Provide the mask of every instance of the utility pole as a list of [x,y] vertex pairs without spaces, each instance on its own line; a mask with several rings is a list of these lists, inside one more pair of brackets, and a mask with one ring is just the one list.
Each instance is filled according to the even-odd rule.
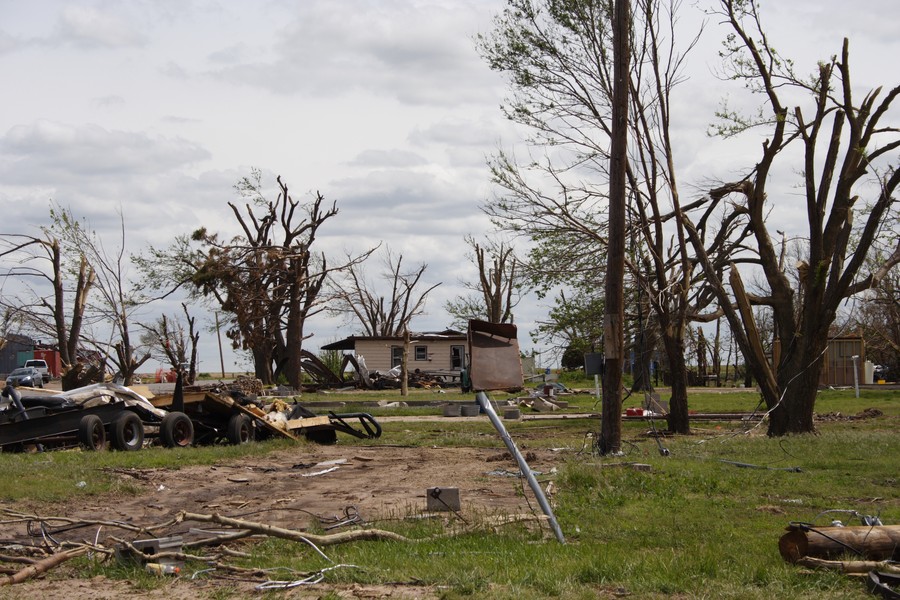
[[219,319],[219,315],[218,311],[215,311],[215,323],[217,334],[220,358],[221,376],[223,380],[225,378],[225,374],[223,353],[221,336],[220,329]]
[[612,454],[621,451],[621,427],[622,375],[624,355],[624,294],[626,187],[627,138],[630,68],[629,32],[630,28],[630,0],[615,0],[613,31],[613,94],[610,163],[608,241],[605,290],[604,347],[604,370],[600,437],[598,441],[598,449],[601,454]]

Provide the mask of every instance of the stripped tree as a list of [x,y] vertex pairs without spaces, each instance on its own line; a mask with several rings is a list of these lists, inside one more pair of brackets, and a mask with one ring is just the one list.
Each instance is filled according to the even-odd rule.
[[489,239],[483,245],[472,236],[467,236],[465,240],[470,249],[467,257],[474,265],[479,273],[476,281],[466,280],[460,282],[469,292],[445,303],[445,309],[453,318],[453,326],[464,330],[469,320],[476,319],[496,323],[513,323],[513,310],[519,303],[528,286],[524,269],[516,255],[512,245],[502,240]]
[[427,266],[424,262],[407,270],[401,254],[394,254],[385,246],[381,278],[388,283],[382,287],[364,275],[365,262],[348,260],[348,267],[331,278],[329,285],[329,312],[334,315],[342,316],[361,327],[363,335],[375,337],[389,337],[402,336],[404,340],[403,355],[401,363],[401,388],[403,395],[407,394],[407,360],[410,335],[410,322],[412,318],[423,313],[427,295],[441,283],[433,284],[423,290],[419,287]]
[[[895,222],[897,205],[894,193],[900,180],[897,155],[900,139],[898,127],[885,122],[900,88],[875,89],[858,98],[851,83],[849,42],[845,39],[840,54],[820,63],[810,79],[795,75],[792,63],[774,51],[762,27],[755,0],[720,0],[717,13],[731,29],[725,52],[730,78],[740,81],[764,99],[758,117],[748,118],[724,107],[720,132],[729,136],[755,128],[767,128],[768,134],[755,167],[738,180],[722,183],[708,194],[714,205],[727,207],[752,234],[751,262],[764,274],[764,287],[757,295],[746,292],[742,273],[732,264],[727,276],[713,264],[716,258],[705,250],[703,234],[696,225],[699,219],[682,214],[690,238],[739,344],[758,383],[769,412],[769,434],[774,436],[814,431],[813,411],[831,328],[842,305],[857,294],[876,287],[900,261],[900,235],[885,226]],[[783,264],[772,233],[787,226],[770,218],[773,208],[787,209],[795,197],[806,220],[793,222],[788,234],[803,240],[807,258],[797,263],[797,285]],[[792,158],[787,150],[798,146],[801,195],[771,187],[773,169]],[[773,365],[764,351],[751,305],[766,306],[772,311],[779,350]],[[876,250],[883,258],[877,265],[866,260]]]

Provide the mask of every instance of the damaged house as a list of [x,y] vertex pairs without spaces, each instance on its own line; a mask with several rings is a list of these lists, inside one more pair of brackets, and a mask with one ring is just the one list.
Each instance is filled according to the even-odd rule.
[[[440,332],[411,332],[410,337],[409,352],[407,368],[411,373],[417,371],[438,377],[457,380],[468,361],[466,351],[467,337],[466,333],[448,329]],[[400,366],[402,360],[404,341],[402,336],[353,336],[322,346],[322,350],[338,350],[354,356],[362,368],[370,372],[379,372],[386,373]]]

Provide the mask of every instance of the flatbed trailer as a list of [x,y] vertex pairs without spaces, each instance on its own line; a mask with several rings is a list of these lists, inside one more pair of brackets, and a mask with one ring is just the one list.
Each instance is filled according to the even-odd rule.
[[302,437],[318,443],[329,444],[337,442],[337,431],[362,439],[372,439],[380,437],[382,430],[376,419],[367,413],[337,413],[331,412],[327,415],[317,416],[297,402],[285,403],[283,409],[266,412],[239,392],[219,391],[182,391],[177,383],[173,394],[153,397],[149,400],[155,407],[182,412],[193,422],[197,444],[225,442],[236,445],[267,438],[280,437],[297,440]]
[[42,447],[63,447],[79,445],[88,450],[103,450],[108,442],[113,449],[131,451],[141,449],[146,437],[157,437],[165,447],[183,447],[193,444],[193,423],[185,414],[178,412],[166,412],[152,406],[146,399],[127,388],[110,384],[97,384],[56,395],[23,395],[13,386],[6,386],[1,395],[9,400],[6,410],[0,410],[0,450],[7,451],[19,450],[28,445],[38,445]]

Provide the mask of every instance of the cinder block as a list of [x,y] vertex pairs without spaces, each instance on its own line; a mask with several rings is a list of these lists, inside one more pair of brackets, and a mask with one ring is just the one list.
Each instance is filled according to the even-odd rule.
[[517,420],[521,418],[521,412],[519,408],[507,408],[504,412],[503,417],[507,420]]
[[137,540],[131,543],[135,548],[148,555],[154,555],[163,552],[181,552],[183,540],[181,536],[170,536],[172,537],[156,538],[141,540]]
[[436,487],[427,489],[426,496],[426,511],[459,511],[461,507],[459,492],[458,488],[443,488]]

